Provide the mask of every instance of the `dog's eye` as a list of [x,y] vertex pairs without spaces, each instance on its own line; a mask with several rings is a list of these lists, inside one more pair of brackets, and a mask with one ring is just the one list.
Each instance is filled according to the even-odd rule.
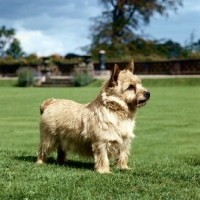
[[134,90],[135,89],[134,85],[128,85],[130,86],[126,89],[129,90]]

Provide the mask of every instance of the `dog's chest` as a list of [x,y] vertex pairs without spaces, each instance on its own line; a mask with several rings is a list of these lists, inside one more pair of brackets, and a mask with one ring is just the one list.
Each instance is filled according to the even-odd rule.
[[118,125],[119,129],[119,133],[120,132],[123,134],[132,136],[130,135],[132,135],[135,124],[135,121],[133,120],[126,120],[122,121],[119,121],[119,127]]
[[105,109],[99,116],[100,125],[102,126],[102,129],[111,133],[114,132],[118,134],[118,136],[122,137],[134,137],[133,130],[135,125],[135,121],[132,119],[125,117],[122,116],[124,115],[119,115],[118,113],[110,112],[109,111]]

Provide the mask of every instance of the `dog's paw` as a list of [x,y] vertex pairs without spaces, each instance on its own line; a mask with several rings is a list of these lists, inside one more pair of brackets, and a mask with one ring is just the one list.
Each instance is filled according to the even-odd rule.
[[121,169],[127,170],[131,170],[133,168],[126,167]]
[[97,169],[95,171],[102,174],[104,173],[109,174],[113,173],[109,170]]
[[44,164],[46,162],[42,161],[44,160],[38,159],[36,163],[39,164]]
[[126,164],[126,166],[118,166],[117,164],[117,168],[125,170],[131,170],[133,168],[129,168]]

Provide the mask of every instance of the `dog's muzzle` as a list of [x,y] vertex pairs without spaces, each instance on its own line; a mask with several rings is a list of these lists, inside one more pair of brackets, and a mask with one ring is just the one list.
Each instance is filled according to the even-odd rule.
[[146,91],[143,93],[144,99],[143,98],[139,100],[138,99],[138,103],[137,106],[140,107],[145,105],[147,101],[148,99],[149,101],[150,96],[150,92]]
[[144,93],[144,95],[148,100],[150,97],[150,91],[149,93],[148,91]]

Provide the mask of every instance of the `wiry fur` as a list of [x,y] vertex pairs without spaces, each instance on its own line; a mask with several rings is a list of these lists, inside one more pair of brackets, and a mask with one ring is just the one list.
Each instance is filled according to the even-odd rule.
[[43,102],[40,108],[41,115],[40,128],[40,142],[38,150],[38,158],[37,163],[44,163],[48,154],[57,147],[57,158],[58,162],[64,162],[66,158],[66,152],[70,151],[85,156],[93,156],[95,163],[95,170],[101,173],[110,173],[109,166],[109,157],[112,156],[116,161],[117,168],[129,169],[127,165],[129,152],[132,138],[134,137],[133,131],[135,123],[134,119],[138,107],[144,105],[151,95],[146,89],[142,87],[141,82],[136,75],[133,75],[134,64],[133,61],[124,70],[120,70],[116,64],[114,67],[110,79],[105,82],[99,94],[95,100],[87,104],[80,104],[70,100],[58,99],[49,99]]

